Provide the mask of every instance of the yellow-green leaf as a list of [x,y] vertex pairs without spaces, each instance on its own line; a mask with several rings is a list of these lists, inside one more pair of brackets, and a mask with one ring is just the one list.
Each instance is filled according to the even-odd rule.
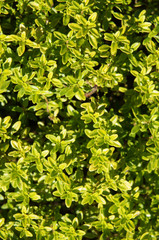
[[97,45],[97,40],[96,39],[93,35],[89,35],[89,41],[92,47],[94,47],[96,50],[98,43]]
[[116,55],[118,46],[118,43],[115,41],[114,40],[111,44],[111,53],[112,55]]
[[68,24],[69,28],[74,31],[78,31],[82,29],[80,25],[76,23],[72,23]]

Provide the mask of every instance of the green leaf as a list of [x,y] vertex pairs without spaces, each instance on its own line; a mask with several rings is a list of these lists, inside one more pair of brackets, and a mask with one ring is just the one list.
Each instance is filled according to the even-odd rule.
[[131,190],[131,186],[132,184],[127,181],[123,179],[122,178],[119,182],[118,186],[121,191],[126,191]]
[[70,88],[69,87],[65,87],[61,89],[60,94],[61,96],[66,95],[66,94]]
[[[88,142],[87,147],[88,148],[92,148],[94,146],[95,142],[95,141],[96,140],[92,139]],[[88,123],[89,123],[89,122],[88,121]]]
[[30,194],[29,192],[29,197],[34,201],[36,201],[40,199],[40,196],[35,192],[31,192]]
[[149,22],[145,22],[143,23],[139,23],[138,26],[139,27],[142,29],[142,32],[150,32],[150,26],[153,24]]
[[0,227],[2,227],[5,222],[5,218],[0,218]]
[[144,240],[148,239],[149,235],[149,232],[145,232],[144,235],[143,233],[140,239],[143,240],[144,238]]
[[87,20],[81,15],[76,15],[76,18],[78,22],[84,25],[87,25]]
[[14,124],[12,127],[12,129],[16,132],[20,129],[21,125],[21,121],[18,121],[15,123]]
[[62,88],[63,86],[62,82],[58,79],[54,78],[50,80],[52,81],[50,82],[54,83],[52,84],[59,88]]
[[114,214],[118,212],[118,207],[114,204],[109,208],[108,212],[112,214]]
[[[14,218],[18,220],[24,219],[22,218],[24,217],[23,214],[19,213],[17,213],[13,215]],[[20,230],[21,230],[21,229],[20,228]]]
[[63,41],[67,40],[67,36],[62,33],[55,31],[54,32],[54,36],[59,39],[61,40],[65,40]]
[[63,55],[62,56],[62,62],[64,65],[68,62],[69,58],[69,53],[67,52]]
[[93,29],[89,30],[89,34],[95,36],[93,37],[97,38],[99,37],[99,33],[96,28],[91,28]]
[[131,133],[131,134],[135,134],[140,130],[140,126],[138,125],[136,125],[132,128]]
[[70,99],[72,99],[74,96],[75,95],[74,86],[68,88],[66,94],[64,95]]
[[92,47],[96,49],[98,44],[97,45],[97,40],[96,39],[93,35],[89,34],[89,41]]
[[52,143],[56,143],[57,139],[53,134],[49,134],[45,135],[47,139],[49,139]]
[[70,191],[69,193],[68,191],[67,196],[65,200],[65,203],[67,208],[71,208],[70,207],[72,203],[72,199],[73,201],[72,197],[72,193]]
[[120,14],[122,13],[112,11],[113,16],[114,16],[116,19],[121,20],[124,18],[123,14]]
[[63,45],[61,46],[60,55],[64,55],[68,50],[66,45]]
[[40,159],[36,159],[36,164],[37,170],[41,173],[43,173],[43,166]]
[[135,51],[140,47],[141,43],[140,42],[136,42],[132,44],[131,47],[132,50]]
[[65,9],[66,5],[64,4],[59,4],[55,7],[56,11],[63,11]]
[[30,231],[26,230],[25,231],[25,236],[28,237],[32,237],[33,235]]
[[2,240],[6,240],[7,239],[7,235],[6,231],[5,231],[1,229],[0,232],[0,237]]
[[20,148],[20,147],[19,143],[13,140],[11,140],[11,146],[15,149],[19,150]]
[[88,129],[85,129],[85,134],[90,138],[95,138],[99,135],[98,134],[96,130],[92,131]]
[[67,109],[69,116],[74,116],[78,113],[71,105],[67,105]]
[[77,50],[72,48],[72,49],[69,50],[76,56],[76,57],[80,59],[81,55],[81,53]]
[[90,21],[94,21],[92,22],[96,21],[97,17],[97,13],[95,12],[93,12],[89,17],[88,21],[89,20]]
[[29,218],[32,219],[40,219],[42,217],[34,214],[29,214]]
[[63,25],[67,26],[69,24],[70,20],[70,16],[66,14],[63,16]]
[[138,65],[138,63],[134,55],[133,54],[129,54],[128,56],[130,61],[131,62],[133,66],[137,67]]
[[49,7],[53,7],[53,3],[54,5],[53,0],[47,0],[47,2],[49,6]]
[[104,34],[104,39],[107,41],[113,41],[114,39],[114,38],[113,34],[107,33]]
[[70,27],[69,28],[74,31],[80,31],[82,29],[80,25],[76,23],[71,23],[67,25]]
[[64,193],[63,182],[61,181],[57,181],[56,185],[58,192],[62,195]]
[[97,196],[96,198],[95,196],[95,200],[99,203],[102,204],[106,204],[106,203],[105,199],[101,196]]
[[135,226],[132,220],[128,220],[128,222],[127,220],[124,226],[124,228],[126,231],[133,232],[135,230]]
[[10,83],[10,81],[3,81],[1,78],[0,85],[0,93],[6,92],[8,87]]
[[25,44],[24,43],[20,45],[17,49],[18,56],[22,56],[25,51]]
[[112,41],[111,46],[111,53],[112,55],[116,55],[118,47],[118,43],[116,41]]
[[95,140],[95,142],[97,146],[101,146],[105,143],[104,138],[103,136],[98,136]]
[[77,92],[76,91],[75,96],[78,100],[82,100],[85,101],[86,98],[84,93],[82,89],[79,88]]
[[25,89],[23,87],[19,90],[18,95],[19,100],[20,99],[24,96],[25,92]]
[[110,145],[115,147],[120,148],[122,147],[121,143],[118,141],[111,141],[113,140],[109,141],[109,143]]
[[109,50],[110,48],[110,46],[105,44],[103,45],[98,48],[100,52],[105,52]]
[[38,3],[34,1],[35,2],[31,1],[29,4],[31,7],[32,8],[35,10],[40,10],[40,7]]
[[87,204],[88,202],[90,206],[93,202],[94,201],[91,195],[86,195],[83,199],[81,203],[83,205]]

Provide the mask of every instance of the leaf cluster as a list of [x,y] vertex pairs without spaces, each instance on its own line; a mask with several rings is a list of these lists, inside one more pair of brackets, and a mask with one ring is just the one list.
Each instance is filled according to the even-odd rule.
[[89,239],[109,240],[158,239],[159,235],[158,207],[159,203],[159,167],[159,58],[159,21],[157,0],[134,1],[130,0],[54,0],[11,0],[0,2],[0,108],[1,112],[0,123],[0,239],[7,240],[27,239],[48,240],[82,240]]

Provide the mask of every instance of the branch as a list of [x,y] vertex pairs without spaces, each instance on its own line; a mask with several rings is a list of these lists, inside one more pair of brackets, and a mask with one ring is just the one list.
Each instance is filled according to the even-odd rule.
[[88,98],[92,96],[90,95],[92,95],[97,91],[98,87],[96,84],[91,91],[87,93],[85,93],[85,97]]
[[45,100],[47,109],[47,113],[49,114],[48,118],[53,121],[54,120],[52,116],[51,117],[51,113],[49,109],[49,104],[47,99],[43,94],[43,96]]

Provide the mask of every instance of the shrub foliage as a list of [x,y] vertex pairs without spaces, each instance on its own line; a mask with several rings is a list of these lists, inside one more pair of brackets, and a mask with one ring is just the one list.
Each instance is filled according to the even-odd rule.
[[18,239],[75,240],[88,239],[113,240],[128,239],[157,239],[159,235],[159,225],[157,213],[159,202],[159,168],[159,52],[158,48],[159,34],[158,0],[144,0],[59,0],[55,1],[51,0],[1,0],[0,5],[1,12],[0,43],[0,108],[1,112],[0,125],[0,202],[1,206],[0,217],[0,238],[4,240]]

